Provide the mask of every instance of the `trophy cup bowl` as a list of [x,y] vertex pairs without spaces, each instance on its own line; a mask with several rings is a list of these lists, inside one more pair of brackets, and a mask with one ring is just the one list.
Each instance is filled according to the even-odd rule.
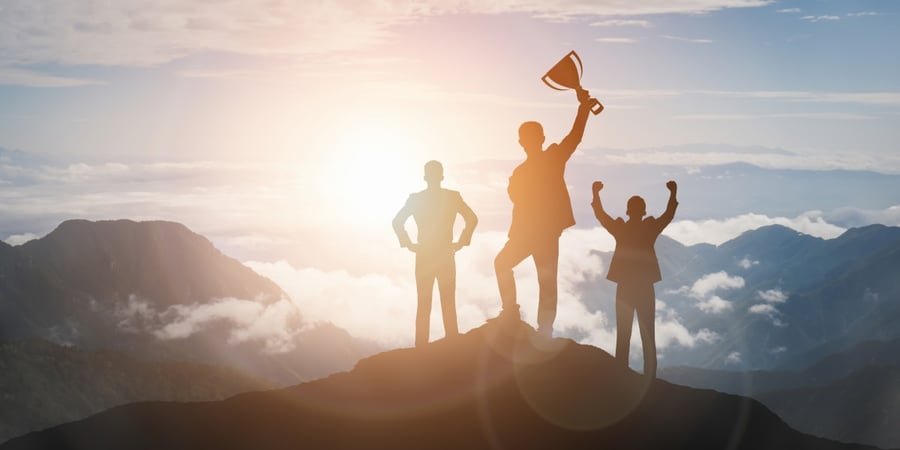
[[[555,90],[564,90],[573,89],[579,92],[583,91],[580,80],[582,75],[583,69],[582,61],[575,51],[571,51],[558,62],[541,78],[544,83]],[[590,98],[589,101],[591,110],[594,115],[599,114],[604,108],[602,104],[595,98]]]

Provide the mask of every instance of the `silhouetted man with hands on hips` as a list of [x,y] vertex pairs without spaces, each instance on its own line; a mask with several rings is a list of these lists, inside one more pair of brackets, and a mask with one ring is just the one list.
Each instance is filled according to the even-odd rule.
[[[396,215],[392,224],[401,246],[416,253],[415,275],[417,288],[417,306],[415,346],[428,344],[434,281],[437,280],[446,337],[458,335],[457,314],[455,304],[456,275],[455,264],[455,252],[470,243],[477,221],[477,216],[463,200],[459,192],[442,188],[443,168],[440,162],[432,160],[426,163],[424,169],[427,188],[420,192],[411,194],[403,207]],[[466,223],[458,242],[453,242],[453,226],[458,213]],[[405,228],[405,223],[412,215],[417,225],[417,243],[412,242]]]
[[669,181],[666,186],[670,192],[666,210],[661,216],[644,218],[646,211],[645,201],[640,196],[633,196],[628,200],[626,213],[628,220],[614,219],[605,212],[599,195],[604,183],[597,181],[592,184],[593,195],[592,206],[596,217],[600,223],[617,241],[606,279],[617,283],[616,296],[616,321],[617,333],[615,358],[627,368],[633,320],[636,311],[641,338],[644,358],[644,375],[652,378],[656,377],[657,362],[655,338],[655,295],[654,284],[662,279],[654,246],[656,240],[666,226],[673,220],[677,206],[677,185],[675,181]]
[[538,330],[544,337],[552,337],[557,308],[557,281],[559,246],[559,238],[563,230],[575,224],[574,216],[564,176],[567,162],[581,141],[591,106],[588,90],[577,90],[579,105],[571,132],[558,144],[552,144],[544,151],[543,146],[545,139],[541,123],[531,121],[523,123],[519,128],[519,142],[526,154],[526,160],[515,168],[509,179],[508,193],[513,205],[512,220],[508,235],[508,241],[495,258],[495,269],[503,310],[500,315],[501,319],[520,318],[513,268],[529,256],[534,260],[539,284]]

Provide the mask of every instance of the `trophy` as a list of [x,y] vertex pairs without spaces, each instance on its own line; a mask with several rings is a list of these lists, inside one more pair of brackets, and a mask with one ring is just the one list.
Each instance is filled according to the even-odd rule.
[[[573,89],[580,92],[585,90],[581,86],[580,80],[582,75],[582,61],[574,50],[566,55],[558,62],[541,78],[544,83],[555,90],[562,90]],[[591,110],[595,115],[600,113],[604,108],[602,104],[595,98],[590,98],[589,101]]]

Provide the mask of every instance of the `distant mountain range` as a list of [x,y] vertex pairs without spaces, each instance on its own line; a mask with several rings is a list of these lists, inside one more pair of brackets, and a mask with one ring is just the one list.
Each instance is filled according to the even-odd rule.
[[702,369],[682,366],[661,369],[659,376],[674,383],[700,388],[708,388],[727,393],[750,396],[760,401],[770,408],[791,426],[801,431],[845,442],[857,442],[887,448],[900,448],[900,430],[896,425],[900,420],[900,338],[889,341],[866,341],[824,358],[801,370],[776,370],[734,371]]
[[44,237],[14,247],[0,242],[0,340],[40,338],[86,350],[113,350],[139,356],[146,360],[179,360],[225,365],[282,384],[292,384],[349,368],[360,357],[377,351],[376,345],[353,337],[331,324],[308,324],[281,288],[237,261],[222,254],[205,238],[174,222],[99,221],[69,220]]
[[[295,384],[350,368],[359,358],[379,351],[378,347],[330,324],[309,324],[279,286],[218,251],[207,239],[174,222],[66,221],[45,237],[15,247],[0,242],[0,343],[0,395],[9,400],[0,411],[9,418],[0,429],[0,438],[78,418],[116,405],[143,400],[212,400],[255,388],[262,378],[275,385]],[[900,367],[900,282],[900,228],[875,225],[849,230],[837,239],[822,240],[779,226],[763,227],[721,245],[685,246],[663,236],[656,244],[664,279],[657,287],[657,296],[665,305],[664,315],[673,315],[691,332],[706,328],[716,338],[690,346],[672,344],[661,351],[661,377],[676,383],[755,397],[801,431],[841,440],[884,446],[900,446],[891,419],[900,416],[900,402],[889,403],[896,389],[896,367]],[[370,361],[400,361],[400,372],[379,375],[378,383],[427,383],[422,379],[406,379],[403,371],[422,373],[422,356],[396,359],[392,355],[422,355],[425,350],[390,352]],[[601,278],[585,281],[583,302],[613,318],[614,285]],[[330,426],[359,426],[342,418],[288,409],[284,413]],[[260,401],[281,404],[292,396],[289,389],[262,400],[230,400],[222,404],[251,409]],[[337,396],[372,395],[345,385],[324,395],[309,386],[296,391],[325,396],[327,405]],[[129,411],[157,424],[156,414],[170,405],[138,405]],[[468,334],[463,352],[482,351],[485,327]],[[362,375],[362,363],[351,378],[374,390],[385,388]],[[713,295],[729,305],[717,311],[701,309]],[[679,389],[659,381],[663,395],[681,396]],[[233,410],[209,406],[226,421]],[[711,404],[729,404],[725,397],[712,397]],[[595,253],[607,265],[610,253]],[[855,421],[846,421],[847,411],[855,411]],[[472,364],[441,353],[449,361]],[[449,379],[447,389],[463,389]],[[588,442],[567,436],[579,446]],[[199,385],[187,382],[200,376]]]
[[42,340],[23,341],[0,343],[0,442],[25,433],[80,419],[112,407],[135,402],[157,400],[182,402],[220,400],[242,392],[268,389],[274,387],[271,382],[242,374],[232,369],[217,366],[179,362],[146,362],[121,353],[104,351],[87,352],[70,347],[64,347]]
[[[812,237],[778,225],[772,225],[748,232],[719,246],[705,245],[685,246],[662,235],[656,245],[664,280],[656,285],[657,298],[664,302],[689,330],[706,329],[716,333],[716,338],[692,347],[672,346],[664,350],[661,365],[684,365],[714,369],[796,369],[805,367],[826,356],[868,340],[888,340],[900,337],[900,285],[896,276],[900,271],[900,228],[874,225],[849,230],[837,238],[828,240]],[[601,278],[586,285],[584,302],[614,318],[615,285]],[[604,265],[608,265],[611,253],[597,252]],[[715,295],[718,305],[708,305]]]
[[761,404],[749,398],[683,387],[658,380],[652,382],[618,365],[608,353],[564,339],[543,340],[526,324],[492,322],[458,337],[438,341],[422,348],[391,351],[360,361],[354,370],[286,389],[239,395],[223,401],[196,403],[150,402],[117,407],[79,422],[63,425],[8,441],[1,449],[154,449],[167,448],[264,449],[312,448],[351,449],[486,449],[495,448],[536,449],[559,448],[571,449],[606,448],[629,449],[683,448],[688,449],[862,449],[868,447],[825,440],[794,431]]

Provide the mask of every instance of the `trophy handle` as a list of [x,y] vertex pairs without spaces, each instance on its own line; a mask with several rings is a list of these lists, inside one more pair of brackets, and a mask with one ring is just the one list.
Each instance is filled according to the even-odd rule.
[[591,106],[590,107],[591,112],[595,115],[596,115],[603,111],[604,107],[596,98],[591,98],[589,101]]
[[555,90],[559,90],[561,91],[568,90],[568,88],[564,87],[559,87],[553,83],[549,76],[549,71],[548,73],[544,75],[541,79],[547,86]]
[[583,65],[581,60],[578,54],[573,50],[566,56],[572,55],[571,56],[577,61],[578,75],[579,80],[580,80],[583,72]]

